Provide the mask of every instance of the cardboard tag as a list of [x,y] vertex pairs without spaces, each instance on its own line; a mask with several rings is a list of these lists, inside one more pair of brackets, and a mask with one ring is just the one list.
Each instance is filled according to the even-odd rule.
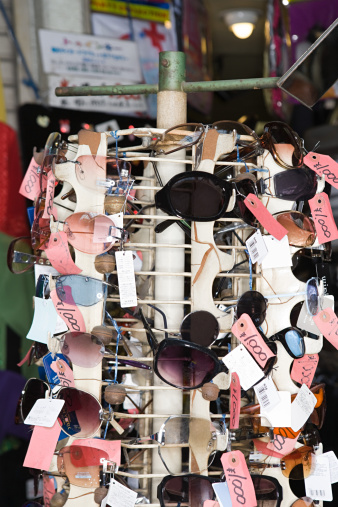
[[46,506],[50,505],[51,500],[56,491],[56,482],[53,476],[43,475],[43,493],[44,505]]
[[217,501],[211,500],[205,500],[203,506],[204,507],[221,507],[219,503]]
[[[304,302],[301,308],[297,321],[297,327],[309,333],[312,333],[318,336],[322,333],[316,324],[314,319],[307,311],[306,303]],[[334,309],[334,297],[329,295],[323,298],[323,306],[325,310],[329,308]]]
[[320,332],[338,351],[338,318],[334,312],[331,308],[327,308],[319,312],[316,316],[312,317]]
[[311,199],[308,202],[311,210],[311,214],[314,221],[317,237],[319,244],[323,244],[334,240],[338,238],[338,231],[333,215],[328,195],[324,192],[323,192],[316,195]]
[[[256,449],[261,453],[265,455],[275,457],[280,459],[284,456],[283,455],[277,452],[272,449],[268,448],[268,442],[263,441],[258,439],[253,439],[253,442]],[[258,460],[262,462],[262,457]],[[254,460],[253,460],[251,461],[256,461]]]
[[106,501],[105,505],[112,507],[134,507],[137,497],[137,493],[133,491],[119,483],[115,479],[111,479],[110,484],[107,495],[104,500]]
[[66,401],[62,400],[49,398],[47,399],[38,399],[33,406],[31,410],[24,421],[25,424],[41,426],[50,428],[54,425],[63,406]]
[[245,390],[249,389],[260,380],[264,377],[264,374],[255,361],[248,352],[243,345],[239,345],[228,354],[222,359],[224,363],[228,368],[231,372],[235,372],[239,375],[240,383],[241,387]]
[[330,478],[331,484],[338,482],[338,460],[334,452],[333,451],[329,451],[327,452],[322,454],[322,456],[324,456],[328,458],[330,471]]
[[119,291],[120,297],[120,304],[121,308],[132,307],[137,306],[137,299],[135,277],[134,271],[133,256],[131,251],[116,251],[115,255],[117,270]]
[[33,156],[29,165],[22,182],[19,191],[20,194],[24,196],[24,197],[33,201],[36,197],[40,195],[41,192],[40,187],[40,177],[39,172],[41,168],[35,161]]
[[235,429],[239,428],[239,419],[241,403],[241,388],[239,378],[236,372],[231,373],[230,396],[230,429]]
[[58,358],[56,358],[51,364],[51,369],[56,373],[59,380],[60,384],[61,385],[65,387],[76,387],[75,384],[73,372],[69,366],[68,365],[66,361]]
[[269,422],[271,427],[291,427],[291,393],[287,391],[277,391],[280,398],[280,402],[269,410],[265,410],[261,408],[261,415],[266,418]]
[[239,507],[245,505],[247,507],[257,507],[256,495],[251,477],[249,473],[245,458],[242,452],[237,450],[225,453],[221,457],[222,464],[230,494],[232,505],[232,507]]
[[59,436],[61,432],[61,428],[57,421],[53,426],[49,428],[39,426],[35,426],[33,430],[28,448],[23,465],[24,467],[33,468],[40,470],[49,470]]
[[55,307],[56,311],[68,327],[70,331],[77,331],[86,332],[86,328],[85,324],[84,319],[80,310],[76,305],[71,305],[62,301],[60,301],[56,293],[56,290],[52,290],[50,293],[50,297]]
[[58,359],[63,359],[66,363],[66,359],[64,355],[59,353],[58,354],[54,354],[50,352],[44,356],[42,360],[45,371],[46,376],[49,383],[57,385],[60,384],[60,380],[56,372],[54,366],[52,369],[51,365]]
[[301,384],[305,384],[310,389],[313,379],[319,360],[318,354],[313,354],[311,355],[304,355],[303,358],[298,359],[294,359],[291,371],[291,379]]
[[314,469],[309,477],[304,479],[305,485],[305,489],[306,495],[310,497],[312,500],[333,501],[331,482],[330,477],[330,472],[329,461],[327,457],[322,455],[315,455],[315,464]]
[[277,389],[273,381],[270,377],[266,377],[260,382],[254,386],[254,389],[260,405],[262,410],[268,411],[273,409],[277,405],[278,405],[280,401],[280,397]]
[[74,274],[78,274],[83,271],[77,267],[72,258],[69,248],[67,239],[67,235],[64,231],[60,231],[55,233],[51,233],[48,245],[45,249],[46,254],[53,267],[57,270],[59,274],[63,274],[67,275]]
[[225,482],[219,482],[217,483],[213,483],[212,486],[216,495],[218,502],[212,501],[210,501],[210,507],[214,507],[215,505],[221,507],[228,507],[232,505],[231,500],[229,488],[227,483]]
[[107,452],[109,460],[114,462],[119,466],[121,463],[121,440],[114,440],[114,441],[97,438],[90,438],[88,439],[78,439],[73,441],[73,445],[78,445],[84,447],[90,447],[96,449],[100,449]]
[[268,252],[267,256],[263,259],[262,264],[262,269],[279,268],[292,266],[292,261],[289,242],[288,241],[288,237],[286,236],[279,241],[272,236],[264,236],[264,241]]
[[251,354],[260,366],[264,368],[267,360],[275,355],[264,341],[264,340],[253,323],[249,315],[243,313],[240,318],[233,324],[231,331],[236,337],[246,348]]
[[[269,442],[267,445],[267,449],[269,449],[283,456],[292,452],[295,447],[296,443],[297,443],[298,437],[291,439],[279,434],[278,435],[274,434],[274,438],[273,441]],[[282,432],[283,428],[281,428]]]
[[260,230],[258,230],[246,241],[246,245],[252,262],[254,264],[256,263],[261,264],[262,261],[268,253],[268,251],[262,235]]
[[338,190],[338,164],[329,156],[316,153],[310,151],[303,159],[304,164],[315,172],[321,177],[323,176],[325,177],[325,181]]
[[54,334],[55,329],[57,321],[57,314],[54,307],[53,303],[51,299],[45,299],[33,296],[34,304],[34,314],[32,323],[27,335],[27,339],[40,342],[41,343],[48,344],[48,338],[49,334]]
[[52,213],[53,209],[54,196],[55,190],[55,184],[56,180],[54,175],[52,171],[49,171],[47,178],[46,196],[45,207],[43,213],[42,218],[46,219],[50,219],[49,218]]
[[275,237],[276,239],[281,240],[288,233],[287,229],[282,226],[271,214],[259,199],[258,197],[253,194],[249,194],[244,201],[244,203],[251,212],[257,219],[262,226],[266,229],[268,233]]
[[312,413],[317,401],[316,397],[314,395],[305,384],[303,384],[294,400],[291,405],[291,427],[293,431],[297,431],[301,429],[304,425],[307,420]]

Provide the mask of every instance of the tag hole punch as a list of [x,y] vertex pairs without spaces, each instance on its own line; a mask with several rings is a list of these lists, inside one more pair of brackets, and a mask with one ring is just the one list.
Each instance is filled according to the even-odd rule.
[[312,159],[315,160],[317,159],[317,156],[316,155],[312,155]]
[[324,321],[327,321],[329,317],[329,316],[327,312],[323,312],[321,315],[321,319]]
[[323,203],[322,202],[321,198],[320,200],[319,198],[317,202],[319,203],[317,204],[319,204]]

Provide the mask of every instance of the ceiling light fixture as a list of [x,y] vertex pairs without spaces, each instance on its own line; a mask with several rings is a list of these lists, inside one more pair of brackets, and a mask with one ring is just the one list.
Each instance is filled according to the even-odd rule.
[[260,12],[258,10],[244,9],[235,9],[223,11],[219,14],[223,17],[225,23],[234,34],[237,38],[244,39],[249,38],[252,33],[259,16]]

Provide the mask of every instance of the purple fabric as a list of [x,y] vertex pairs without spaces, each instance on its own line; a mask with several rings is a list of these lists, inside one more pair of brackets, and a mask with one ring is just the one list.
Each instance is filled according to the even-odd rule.
[[12,371],[0,371],[0,405],[1,409],[0,416],[0,442],[2,442],[5,437],[9,435],[15,436],[22,439],[29,439],[30,435],[29,426],[22,424],[16,425],[14,421],[18,399],[19,399],[24,386],[27,380],[21,375]]

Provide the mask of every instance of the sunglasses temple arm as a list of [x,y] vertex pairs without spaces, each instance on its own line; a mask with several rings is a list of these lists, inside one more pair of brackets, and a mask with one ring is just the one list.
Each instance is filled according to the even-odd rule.
[[120,359],[118,359],[118,363],[131,366],[134,367],[150,370],[151,370],[151,366],[147,365],[144,363],[136,361]]
[[306,292],[297,292],[297,293],[279,294],[265,296],[264,295],[265,299],[270,299],[283,297],[296,296],[302,295],[306,295]]
[[156,351],[159,345],[155,335],[152,331],[146,319],[145,318],[141,308],[139,308],[139,314],[141,318],[143,325],[145,329],[148,342],[153,352],[157,352]]
[[190,239],[191,237],[191,229],[189,225],[183,220],[179,220],[175,221],[171,220],[166,220],[156,225],[155,230],[156,233],[161,233],[164,231],[174,223],[175,223],[187,234]]
[[[163,319],[164,329],[166,329],[168,328],[167,319],[165,314],[162,310],[157,307],[153,305],[148,303],[147,305],[157,311],[161,314]],[[165,339],[168,339],[168,333],[169,332],[165,331]]]

